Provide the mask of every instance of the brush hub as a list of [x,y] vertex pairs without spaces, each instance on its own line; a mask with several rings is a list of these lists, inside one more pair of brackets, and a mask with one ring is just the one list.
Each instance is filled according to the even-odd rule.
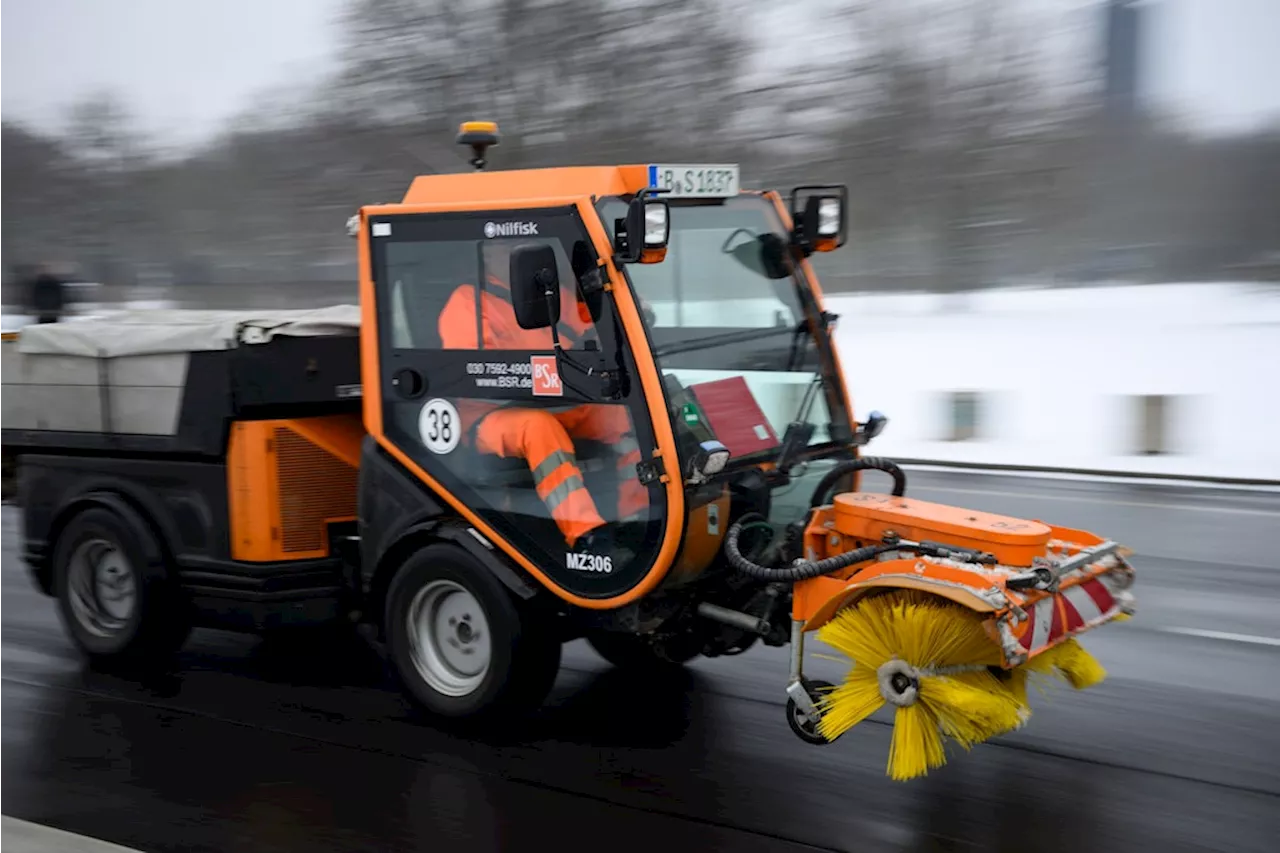
[[898,707],[907,707],[914,704],[919,697],[920,673],[904,660],[888,660],[877,669],[877,679],[880,692],[885,701]]

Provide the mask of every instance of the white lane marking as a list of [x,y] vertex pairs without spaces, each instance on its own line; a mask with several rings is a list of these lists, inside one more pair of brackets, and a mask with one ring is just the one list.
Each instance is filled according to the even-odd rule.
[[63,853],[139,853],[139,851],[97,839],[22,820],[5,815],[3,819],[3,842],[12,849],[30,851],[59,851]]
[[1149,502],[1111,500],[1100,498],[1089,498],[1051,493],[1042,494],[980,489],[921,485],[910,488],[910,492],[936,492],[1004,497],[1024,499],[1056,501],[1102,505],[1136,507],[1145,508],[1267,517],[1280,517],[1280,511],[1219,507],[1211,505],[1196,506],[1181,504],[1165,504]]
[[919,471],[923,473],[961,474],[1000,478],[1128,485],[1158,486],[1192,490],[1196,489],[1246,493],[1280,494],[1280,485],[1232,483],[1148,476],[1137,473],[1124,475],[1098,474],[1084,474],[1039,470],[1028,470],[981,468],[961,468],[956,466],[903,464],[902,468],[907,471]]
[[1280,638],[1276,638],[1200,629],[1173,627],[1158,627],[1156,630],[1168,633],[1227,641],[1269,646],[1280,647]]

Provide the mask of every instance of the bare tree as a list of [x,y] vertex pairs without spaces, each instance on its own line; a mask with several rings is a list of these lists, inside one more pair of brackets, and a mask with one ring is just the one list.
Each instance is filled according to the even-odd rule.
[[363,120],[420,129],[431,159],[450,161],[438,148],[460,120],[490,116],[505,126],[502,160],[513,167],[544,162],[572,151],[576,159],[613,159],[677,147],[693,133],[731,126],[738,106],[734,85],[745,48],[720,4],[707,0],[661,0],[647,3],[610,0],[472,0],[451,3],[434,0],[356,0],[346,16],[345,68],[338,90],[339,102]]
[[1066,73],[1046,55],[1047,45],[1062,43],[1059,20],[1042,17],[1030,5],[984,0],[834,4],[816,20],[842,47],[836,55],[807,54],[787,68],[755,62],[772,42],[760,0],[350,0],[342,16],[342,52],[335,78],[268,94],[206,144],[175,157],[161,156],[118,98],[100,93],[73,106],[60,133],[41,132],[10,122],[3,123],[3,251],[13,261],[78,260],[87,274],[109,283],[172,279],[179,288],[205,284],[198,299],[296,301],[353,297],[354,259],[342,223],[361,204],[398,200],[415,174],[467,170],[465,155],[451,141],[458,122],[478,117],[500,121],[504,141],[493,157],[496,168],[663,160],[739,160],[749,185],[785,188],[802,182],[839,181],[851,186],[853,237],[848,251],[815,259],[829,289],[925,287],[961,291],[1009,279],[1042,281],[1098,278],[1112,270],[1155,280],[1230,274],[1280,276],[1280,132],[1204,140],[1158,116],[1138,114],[1119,124],[1101,110],[1096,71],[1082,50]]

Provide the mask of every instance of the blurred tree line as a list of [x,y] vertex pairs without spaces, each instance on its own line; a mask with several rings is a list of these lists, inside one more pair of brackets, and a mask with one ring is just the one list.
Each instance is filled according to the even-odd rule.
[[[832,181],[849,184],[854,210],[850,246],[821,260],[827,289],[968,289],[1017,280],[1053,284],[1109,279],[1168,281],[1229,277],[1280,280],[1280,129],[1230,137],[1200,138],[1157,116],[1110,111],[1100,91],[1095,35],[1065,71],[1045,55],[1046,23],[1001,0],[951,0],[925,21],[909,4],[862,2],[809,10],[814,44],[776,45],[769,23],[773,5],[759,0],[351,0],[341,19],[342,54],[333,78],[257,106],[197,151],[167,152],[141,132],[121,101],[106,93],[74,106],[58,134],[3,122],[3,254],[10,264],[49,260],[74,262],[84,277],[113,286],[281,285],[355,282],[355,258],[343,222],[360,204],[397,200],[414,175],[468,169],[452,138],[461,120],[492,117],[501,123],[504,141],[491,157],[494,168],[669,160],[739,162],[749,187]],[[771,46],[801,52],[800,61],[774,63]]]

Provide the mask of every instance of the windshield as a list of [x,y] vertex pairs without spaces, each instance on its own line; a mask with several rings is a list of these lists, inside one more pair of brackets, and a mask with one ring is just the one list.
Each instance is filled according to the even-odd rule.
[[[699,440],[714,437],[729,447],[733,459],[776,451],[789,423],[799,420],[815,426],[809,446],[831,441],[829,396],[822,383],[819,354],[809,330],[788,248],[788,237],[771,203],[763,196],[745,195],[708,203],[671,204],[671,229],[666,260],[657,264],[631,264],[626,269],[636,293],[649,306],[650,334],[659,367],[664,376],[677,427],[692,431]],[[608,199],[600,204],[601,217],[610,231],[625,214],[627,205],[620,199]]]

